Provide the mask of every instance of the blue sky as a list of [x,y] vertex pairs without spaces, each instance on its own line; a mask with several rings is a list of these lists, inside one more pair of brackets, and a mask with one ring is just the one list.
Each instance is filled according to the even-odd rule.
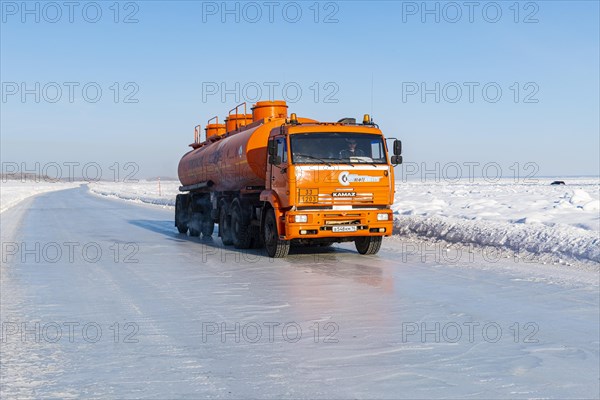
[[[237,101],[254,100],[258,86],[266,99],[270,85],[277,99],[291,98],[290,111],[325,121],[371,113],[386,135],[403,139],[405,160],[432,169],[452,163],[498,163],[504,175],[512,176],[516,162],[521,175],[527,174],[522,165],[535,163],[538,175],[599,175],[599,110],[599,7],[597,1],[475,2],[471,22],[466,2],[245,2],[227,2],[230,13],[222,15],[224,2],[174,2],[152,1],[128,2],[75,2],[71,23],[68,9],[63,3],[27,2],[30,14],[24,13],[21,2],[2,2],[1,69],[2,93],[1,150],[2,162],[33,163],[96,162],[104,168],[104,177],[110,178],[108,166],[133,162],[139,166],[138,176],[176,176],[177,164],[193,137],[193,127],[216,115],[224,117]],[[82,87],[101,88],[102,96],[94,103],[94,93],[83,96]],[[21,97],[22,85],[41,95],[38,103],[33,92]],[[223,102],[221,86],[230,89]],[[72,103],[68,95],[69,84],[74,89]],[[268,7],[274,7],[271,23]],[[423,6],[435,11],[426,15]],[[422,88],[430,91],[422,98]],[[219,93],[206,92],[217,87]]]

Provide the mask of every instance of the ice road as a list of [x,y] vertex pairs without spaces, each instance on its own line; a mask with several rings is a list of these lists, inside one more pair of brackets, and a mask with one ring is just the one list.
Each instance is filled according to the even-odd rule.
[[350,243],[319,249],[293,248],[288,259],[270,260],[262,250],[239,251],[222,245],[215,232],[211,241],[179,235],[172,224],[172,211],[99,198],[83,187],[38,195],[2,213],[1,323],[1,398],[87,397],[146,398],[594,398],[599,396],[599,297],[597,272],[501,258],[497,260],[463,254],[450,260],[442,248],[421,250],[399,238],[386,239],[379,255],[361,257]]

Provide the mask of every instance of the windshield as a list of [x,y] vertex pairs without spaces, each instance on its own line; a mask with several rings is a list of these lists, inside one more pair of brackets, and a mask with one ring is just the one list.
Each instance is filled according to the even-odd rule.
[[373,134],[344,133],[330,132],[325,133],[305,133],[290,135],[290,139],[292,158],[292,163],[297,164],[357,164],[361,163],[376,164],[387,164],[385,149],[382,136]]

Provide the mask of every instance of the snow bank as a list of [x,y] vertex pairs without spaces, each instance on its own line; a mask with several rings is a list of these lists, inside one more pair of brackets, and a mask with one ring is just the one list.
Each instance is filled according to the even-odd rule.
[[30,180],[23,181],[19,180],[9,180],[0,182],[0,213],[16,205],[20,202],[29,197],[37,195],[42,193],[73,188],[78,186],[82,183],[50,182],[43,181],[37,182]]
[[550,179],[534,184],[517,184],[507,180],[496,183],[480,182],[465,184],[408,182],[397,185],[395,203],[393,207],[395,214],[395,233],[438,239],[453,243],[464,243],[507,248],[516,252],[526,251],[537,254],[548,253],[584,261],[600,262],[600,245],[599,232],[600,228],[598,179],[563,179],[568,183],[564,186],[549,186]]
[[[597,178],[560,178],[568,183],[564,186],[549,186],[553,179],[540,180],[537,184],[515,183],[508,179],[493,183],[482,181],[463,183],[436,182],[432,183],[413,182],[397,183],[395,201],[393,208],[395,215],[395,234],[428,238],[450,242],[507,248],[514,252],[526,251],[537,254],[551,254],[585,261],[600,262],[600,219],[599,182]],[[173,208],[180,183],[176,181],[162,181],[159,190],[158,181],[141,181],[136,183],[120,182],[98,182],[89,184],[91,192],[103,196]]]
[[160,181],[160,193],[159,190],[159,185],[158,181],[139,181],[137,182],[93,182],[88,185],[91,192],[98,195],[141,203],[146,203],[166,207],[174,207],[176,194],[180,193],[178,189],[181,184],[177,181]]

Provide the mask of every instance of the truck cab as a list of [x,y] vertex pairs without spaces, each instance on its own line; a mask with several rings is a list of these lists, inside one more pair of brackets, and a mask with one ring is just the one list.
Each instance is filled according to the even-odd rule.
[[355,124],[353,120],[335,123],[302,122],[295,119],[293,113],[290,122],[271,131],[268,147],[267,180],[260,199],[272,205],[276,220],[277,237],[265,235],[265,244],[269,253],[276,252],[277,243],[293,241],[304,243],[327,245],[335,242],[354,241],[360,254],[374,254],[380,249],[382,237],[392,235],[393,218],[390,207],[394,199],[394,174],[393,165],[401,162],[399,141],[394,141],[395,155],[390,157],[384,136],[378,127],[366,115],[364,124]]

